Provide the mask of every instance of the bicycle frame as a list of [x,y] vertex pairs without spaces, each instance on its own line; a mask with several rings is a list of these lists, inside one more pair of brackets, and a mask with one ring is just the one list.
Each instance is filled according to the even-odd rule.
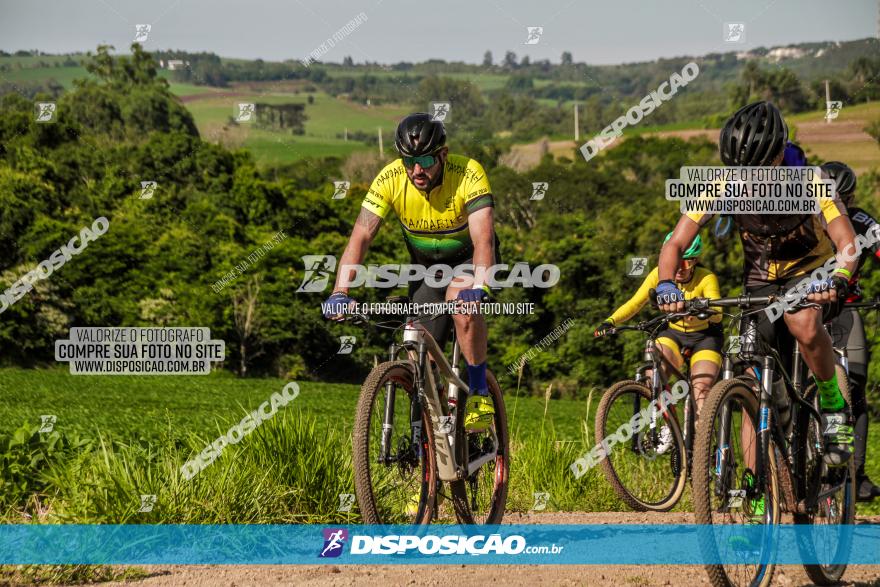
[[[659,348],[653,335],[649,335],[645,345],[645,362],[636,369],[635,381],[642,382],[646,379],[646,371],[651,368],[652,374],[649,386],[652,392],[653,406],[661,405],[657,402],[664,386],[669,382],[660,365],[665,365],[669,373],[681,380],[689,379],[670,362]],[[687,399],[684,406],[684,428],[682,432],[684,438],[685,448],[689,454],[692,450],[693,436],[693,426],[695,414],[694,400],[689,387]],[[652,441],[656,442],[658,433],[656,423],[659,413],[655,408],[652,413],[649,427],[652,435]],[[638,414],[641,408],[639,395],[634,395],[633,402],[633,415]],[[632,447],[634,451],[638,450],[638,436],[633,434]],[[668,408],[675,418],[675,406],[669,404]]]
[[[447,398],[455,398],[455,404],[463,406],[467,396],[468,387],[459,376],[460,347],[457,340],[453,339],[452,364],[448,361],[439,345],[423,325],[410,319],[405,326],[403,344],[392,343],[389,354],[390,361],[398,361],[401,353],[406,353],[407,359],[416,374],[417,396],[411,407],[411,422],[414,445],[420,446],[422,401],[427,409],[434,433],[434,442],[437,459],[438,477],[443,481],[458,481],[466,478],[497,455],[497,449],[463,465],[465,447],[455,447],[456,422],[450,414],[449,402],[441,400],[438,385],[428,359],[430,358],[448,382]],[[383,427],[381,454],[386,456],[393,428],[393,404],[394,384],[389,382],[386,389],[386,411]]]
[[[778,368],[781,362],[778,352],[772,348],[770,352],[752,351],[750,361],[760,360],[758,422],[754,473],[756,478],[754,490],[757,494],[764,493],[768,480],[768,463],[763,462],[769,453],[771,434],[778,452],[777,459],[783,510],[791,512],[803,513],[812,512],[823,495],[835,492],[839,487],[835,487],[820,495],[816,489],[821,481],[820,467],[814,469],[812,478],[807,479],[807,471],[802,470],[790,448],[797,445],[798,437],[810,431],[793,429],[787,435],[780,421],[773,396],[773,383],[778,369],[792,405],[791,419],[797,422],[798,410],[807,410],[811,417],[809,421],[811,426],[815,427],[817,438],[821,438],[821,416],[811,403],[813,397],[804,397],[804,380],[807,370],[797,341],[795,339],[792,357],[791,375],[782,368]],[[732,413],[729,406],[723,405],[721,413],[717,444],[719,452],[716,458],[716,475],[726,471],[728,454],[724,449],[729,447],[730,441]],[[736,377],[733,358],[725,354],[722,369],[722,379],[730,379]],[[835,349],[839,364],[848,372],[845,350]],[[820,459],[824,452],[824,447],[819,443],[814,447]],[[724,488],[722,483],[716,486],[716,496]],[[770,427],[771,415],[775,425]]]

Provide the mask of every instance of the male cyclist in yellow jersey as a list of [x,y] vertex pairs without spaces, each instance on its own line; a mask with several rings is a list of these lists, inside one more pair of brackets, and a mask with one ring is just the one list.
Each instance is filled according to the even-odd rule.
[[[325,304],[325,318],[341,319],[344,309],[355,302],[347,295],[353,272],[345,267],[361,264],[371,243],[388,211],[393,210],[398,218],[412,262],[427,267],[440,264],[455,267],[466,264],[474,264],[474,277],[454,278],[448,286],[436,287],[437,279],[411,282],[409,295],[413,303],[426,304],[453,301],[472,304],[487,300],[486,270],[493,264],[499,263],[498,243],[493,224],[493,198],[485,171],[478,162],[465,156],[448,154],[445,126],[425,113],[414,113],[404,118],[397,127],[395,144],[401,156],[386,166],[373,181],[365,197],[347,246],[339,263],[340,268],[332,294]],[[493,422],[494,410],[488,392],[486,373],[487,329],[484,317],[476,312],[452,315],[458,341],[467,364],[470,393],[466,406],[465,427],[470,432],[483,432]],[[443,347],[449,329],[449,316],[445,315],[422,324]]]
[[[721,325],[722,315],[714,315],[707,319],[691,317],[671,323],[667,329],[660,333],[656,341],[665,357],[679,369],[684,365],[683,350],[691,350],[690,375],[698,413],[706,394],[714,382],[721,365],[721,352],[723,344],[723,329]],[[676,283],[687,299],[699,297],[714,298],[720,297],[718,281],[714,273],[698,264],[703,245],[701,237],[697,235],[683,255],[674,277]],[[656,288],[659,282],[659,268],[653,268],[632,298],[614,312],[595,332],[595,336],[601,336],[610,330],[635,316],[649,300],[650,292]],[[669,233],[663,243],[671,238],[673,233]]]

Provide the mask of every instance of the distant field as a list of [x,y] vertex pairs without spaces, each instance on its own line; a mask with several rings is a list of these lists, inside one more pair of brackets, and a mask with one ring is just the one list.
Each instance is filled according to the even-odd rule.
[[[0,71],[0,81],[21,82],[47,81],[52,78],[67,89],[72,88],[74,79],[80,79],[89,77],[89,74],[84,67],[75,66],[77,67],[60,67],[13,69],[9,71]],[[0,65],[6,60],[11,58],[0,58]]]
[[202,136],[214,141],[240,102],[261,102],[274,104],[297,103],[306,105],[305,135],[298,136],[285,133],[258,130],[242,125],[240,131],[244,136],[243,145],[253,152],[257,160],[266,163],[287,162],[309,156],[345,156],[354,151],[375,148],[353,140],[346,141],[341,138],[346,128],[350,135],[359,130],[375,136],[380,126],[386,134],[393,131],[397,122],[407,111],[405,107],[386,105],[370,107],[320,93],[311,94],[314,98],[314,104],[308,104],[308,94],[258,93],[232,88],[225,97],[215,97],[205,93],[185,98],[187,107],[192,112]]
[[[871,121],[880,119],[880,101],[844,106],[837,118],[830,123],[824,122],[825,111],[813,111],[790,116],[786,118],[795,141],[803,147],[809,155],[814,155],[823,160],[840,160],[845,162],[857,172],[861,173],[880,166],[880,145],[863,130]],[[684,121],[666,125],[626,127],[623,136],[643,136],[676,137],[688,139],[703,136],[714,142],[718,140],[719,129],[705,129],[701,121]],[[514,145],[509,159],[516,169],[523,170],[533,167],[540,161],[540,140],[532,143]],[[550,137],[549,151],[555,156],[571,157],[571,151],[591,138],[590,134],[582,134],[579,143],[558,137]]]
[[[374,148],[359,142],[341,140],[346,127],[350,134],[360,131],[374,135],[380,126],[388,133],[410,108],[397,105],[366,106],[319,92],[314,94],[314,104],[306,104],[305,136],[299,136],[247,129],[238,132],[237,143],[251,150],[258,161],[268,163],[293,160],[301,157],[330,155],[345,156],[354,151]],[[839,159],[847,162],[859,173],[880,165],[880,147],[862,130],[870,121],[880,119],[880,101],[866,104],[845,105],[836,120],[826,125],[823,110],[788,116],[788,121],[796,135],[796,139],[809,153],[825,160]],[[210,141],[223,136],[222,128],[234,110],[234,104],[240,101],[260,101],[272,103],[306,103],[308,95],[304,92],[294,93],[295,84],[284,87],[271,83],[238,84],[229,88],[213,88],[191,84],[171,83],[171,91],[181,97],[193,114],[200,132]],[[37,67],[40,62],[53,64],[64,62],[64,57],[2,57],[0,64],[14,65],[16,69],[0,72],[0,79],[14,83],[54,79],[66,88],[72,87],[74,79],[88,77],[84,67]],[[717,141],[717,129],[704,129],[701,121],[684,121],[666,125],[642,126],[626,129],[625,136],[646,135],[691,137],[704,136]],[[510,77],[506,74],[490,73],[444,73],[447,77],[471,81],[483,91],[502,88]],[[576,146],[569,136],[551,136],[551,153],[568,156]],[[534,145],[516,145],[517,160],[527,161],[538,160],[531,152]],[[354,71],[331,67],[327,73],[332,76],[351,75]],[[403,72],[376,70],[369,73],[381,77],[400,76]],[[556,99],[538,99],[542,105],[556,106]],[[536,88],[549,84],[550,80],[535,80]],[[163,69],[159,74],[169,79],[173,73]],[[562,108],[572,109],[572,101],[565,101]],[[584,142],[591,137],[582,134],[580,141]]]

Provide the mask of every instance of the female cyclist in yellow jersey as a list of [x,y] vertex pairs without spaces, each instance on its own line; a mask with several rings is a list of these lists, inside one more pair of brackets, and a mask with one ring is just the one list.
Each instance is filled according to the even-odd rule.
[[[723,340],[722,315],[714,315],[707,319],[688,317],[673,323],[658,335],[657,342],[665,357],[680,370],[685,363],[681,352],[686,349],[691,350],[690,367],[691,383],[698,412],[706,395],[714,382],[720,369]],[[702,239],[698,234],[685,254],[675,274],[675,283],[684,294],[685,299],[700,297],[711,298],[720,298],[717,276],[697,263],[702,250]],[[595,336],[602,336],[605,332],[635,316],[649,300],[649,292],[657,287],[659,280],[659,268],[654,268],[645,279],[633,297],[614,312],[595,332]],[[672,235],[671,231],[666,237],[664,244]]]

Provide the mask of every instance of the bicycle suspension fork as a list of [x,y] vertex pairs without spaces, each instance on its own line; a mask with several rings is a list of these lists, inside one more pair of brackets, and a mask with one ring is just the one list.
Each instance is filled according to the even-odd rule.
[[[385,407],[380,448],[379,461],[387,464],[389,456],[391,440],[393,431],[395,398],[396,394],[395,384],[389,380],[385,385]],[[389,361],[395,361],[398,350],[398,344],[392,343],[389,350]]]
[[766,354],[763,359],[758,416],[757,442],[755,458],[755,472],[758,495],[763,494],[769,478],[769,461],[765,462],[769,457],[771,434],[770,417],[773,400],[773,383],[776,365],[775,358]]
[[[719,497],[723,495],[730,489],[727,485],[731,480],[727,478],[729,465],[730,451],[731,409],[728,401],[721,406],[720,423],[717,431],[715,469],[715,474],[720,480],[715,485],[715,494]],[[735,375],[733,358],[728,354],[724,354],[722,369],[722,380],[733,379]]]

